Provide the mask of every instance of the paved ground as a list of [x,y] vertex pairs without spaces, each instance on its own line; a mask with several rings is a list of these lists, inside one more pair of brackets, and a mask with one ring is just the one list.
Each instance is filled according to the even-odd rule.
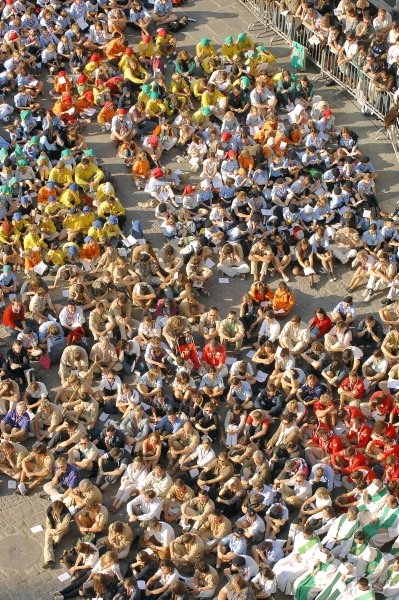
[[[30,527],[40,524],[44,525],[47,502],[36,496],[25,498],[17,497],[8,489],[6,477],[0,476],[0,600],[49,600],[51,592],[64,586],[57,578],[64,570],[59,568],[52,571],[43,571],[41,551],[44,533],[32,534]],[[350,125],[359,133],[362,150],[371,157],[380,175],[378,182],[378,195],[381,205],[390,211],[394,208],[399,197],[398,165],[389,143],[383,140],[377,141],[378,123],[360,116],[357,104],[335,88],[325,88],[322,81],[316,81],[317,92],[329,101],[340,125]],[[251,17],[245,9],[227,0],[199,0],[194,4],[190,2],[183,12],[196,19],[183,34],[179,34],[179,46],[192,51],[199,38],[206,36],[220,44],[228,33],[235,36],[251,24]],[[142,210],[136,203],[145,199],[143,193],[135,191],[125,169],[115,155],[115,150],[107,135],[100,135],[97,126],[88,129],[89,144],[115,177],[119,197],[128,208],[128,217],[141,219],[148,239],[158,247],[162,246],[162,239],[157,229],[151,210]],[[326,280],[324,275],[313,292],[303,280],[291,281],[297,300],[297,310],[307,321],[317,306],[322,305],[329,311],[345,293],[343,284],[348,283],[349,275],[342,273],[342,280],[335,283]],[[218,285],[216,275],[211,283],[212,296],[207,303],[216,303],[224,316],[229,307],[237,305],[248,286],[248,282],[230,280],[229,285]],[[289,48],[277,43],[271,48],[283,66],[289,65]],[[370,306],[365,304],[358,293],[356,305],[360,315],[379,308],[379,298]],[[50,389],[56,384],[55,372],[46,372],[43,379]],[[255,33],[261,33],[261,40],[267,46],[269,42],[268,33],[257,28]],[[70,535],[65,540],[60,550],[69,545],[74,536]],[[316,73],[309,72],[312,78]]]

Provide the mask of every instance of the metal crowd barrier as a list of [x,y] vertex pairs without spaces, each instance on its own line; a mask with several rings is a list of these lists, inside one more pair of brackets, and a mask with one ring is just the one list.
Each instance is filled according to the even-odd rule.
[[[256,37],[271,36],[270,45],[272,45],[277,36],[291,45],[294,40],[306,48],[306,57],[321,71],[317,77],[324,77],[334,80],[339,87],[353,97],[359,104],[363,111],[382,120],[393,105],[393,94],[380,89],[368,75],[351,62],[338,64],[337,56],[333,54],[325,43],[313,43],[315,38],[315,32],[300,22],[298,18],[288,17],[287,11],[281,10],[278,2],[263,0],[237,0],[257,19],[248,28],[253,31],[260,27],[262,28]],[[386,128],[385,133],[391,142],[396,156],[399,162],[399,123],[397,119],[396,125]]]

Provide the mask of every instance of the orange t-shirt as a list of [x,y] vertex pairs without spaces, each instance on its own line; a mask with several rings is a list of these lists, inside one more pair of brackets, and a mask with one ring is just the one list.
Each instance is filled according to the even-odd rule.
[[84,260],[86,259],[93,260],[97,259],[100,255],[100,249],[98,245],[94,245],[84,245],[81,250],[80,253],[80,258]]
[[97,117],[97,120],[99,124],[103,125],[106,123],[110,123],[115,115],[115,111],[113,107],[114,106],[104,106],[100,111]]
[[246,169],[246,170],[254,166],[254,160],[252,156],[244,156],[240,155],[238,158],[238,162],[240,167]]
[[33,252],[32,256],[24,258],[24,266],[25,270],[31,270],[37,265],[41,262],[41,254],[38,252]]
[[150,165],[148,161],[149,160],[142,160],[138,159],[133,163],[131,172],[133,173],[131,174],[141,175],[145,177],[149,176],[150,172]]
[[48,197],[53,196],[57,197],[58,195],[56,189],[57,188],[49,189],[48,187],[44,186],[39,190],[38,195],[38,204],[47,204],[48,202]]

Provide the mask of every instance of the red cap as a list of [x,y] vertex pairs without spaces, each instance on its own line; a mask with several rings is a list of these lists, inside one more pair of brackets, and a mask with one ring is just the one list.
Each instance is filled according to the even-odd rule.
[[14,41],[14,40],[18,39],[18,35],[16,31],[10,31],[8,36],[8,40],[10,41]]
[[149,44],[150,43],[152,39],[151,35],[143,35],[142,37],[142,41],[146,44]]
[[86,99],[90,101],[94,101],[94,95],[92,91],[88,90],[89,91],[86,91],[84,95],[85,95]]
[[86,83],[88,81],[88,77],[84,74],[80,74],[78,78],[77,79],[77,84],[80,85]]
[[161,28],[157,30],[157,35],[163,37],[167,37],[168,34],[167,33],[166,29],[162,28]]
[[153,169],[152,173],[153,177],[158,178],[162,177],[164,174],[163,170],[162,169],[158,167],[158,168]]
[[128,47],[128,48],[125,49],[124,54],[128,56],[131,56],[133,53],[133,49]]
[[62,94],[62,98],[61,96],[62,101],[68,103],[72,103],[73,101],[72,95],[68,93]]
[[332,111],[330,109],[326,109],[325,111],[324,109],[323,116],[327,117],[330,116],[332,116],[333,115]]
[[126,109],[122,108],[118,108],[116,112],[117,115],[126,115],[128,111]]
[[232,134],[229,132],[223,132],[221,135],[221,141],[225,142],[229,141],[232,137]]
[[13,228],[11,223],[8,221],[3,221],[2,224],[2,228],[5,233],[9,233],[11,232]]
[[187,185],[184,190],[183,195],[188,195],[194,193],[196,191],[196,187],[191,185]]
[[97,54],[92,54],[90,58],[90,61],[88,62],[100,62],[100,56]]
[[155,147],[158,145],[158,141],[159,141],[158,137],[154,135],[150,136],[149,136],[147,140],[150,146]]
[[236,158],[236,152],[233,150],[231,150],[227,152],[227,157],[230,158]]

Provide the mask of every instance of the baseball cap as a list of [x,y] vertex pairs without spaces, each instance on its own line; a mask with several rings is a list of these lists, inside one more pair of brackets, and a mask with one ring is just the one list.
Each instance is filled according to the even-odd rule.
[[164,174],[163,170],[162,169],[158,167],[158,168],[153,169],[152,174],[153,177],[158,178],[162,177]]
[[147,140],[149,145],[153,147],[156,147],[158,144],[158,137],[154,135],[152,135],[147,138]]

